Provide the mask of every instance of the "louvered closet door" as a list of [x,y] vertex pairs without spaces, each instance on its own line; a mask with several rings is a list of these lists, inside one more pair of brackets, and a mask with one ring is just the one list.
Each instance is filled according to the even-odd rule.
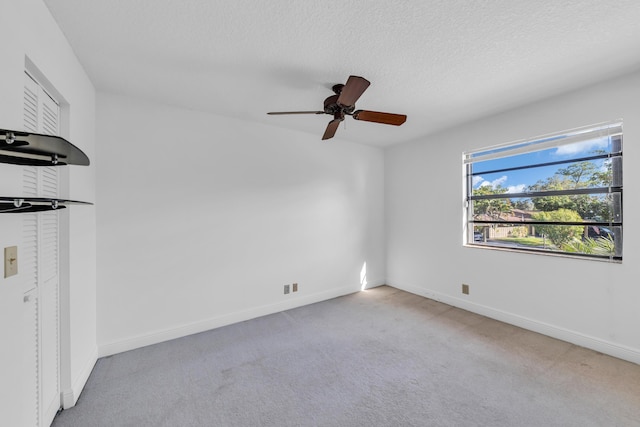
[[[58,212],[50,212],[23,214],[23,240],[21,252],[21,274],[24,278],[24,297],[25,371],[29,377],[26,384],[24,418],[28,426],[49,426],[60,406],[59,362],[59,227]],[[24,130],[48,134],[58,134],[59,105],[30,77],[25,74],[24,105]],[[58,197],[58,169],[54,167],[38,167],[24,166],[23,171],[23,194],[27,196]]]

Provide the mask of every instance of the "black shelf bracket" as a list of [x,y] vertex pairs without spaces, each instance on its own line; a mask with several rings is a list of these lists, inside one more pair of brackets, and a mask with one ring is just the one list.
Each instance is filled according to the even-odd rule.
[[93,205],[93,203],[74,200],[40,197],[10,197],[0,196],[0,213],[22,213],[48,211],[54,210],[63,209],[69,204],[86,205]]
[[88,166],[90,163],[89,159],[84,152],[63,138],[56,136],[0,129],[0,162],[19,165],[46,166],[77,165]]
[[[63,138],[56,136],[10,130],[0,129],[0,163],[28,166],[51,166],[74,165],[88,166],[90,162],[86,154],[81,150]],[[93,205],[93,203],[64,199],[40,197],[8,197],[0,196],[0,213],[23,213],[49,211],[63,209],[69,204]]]

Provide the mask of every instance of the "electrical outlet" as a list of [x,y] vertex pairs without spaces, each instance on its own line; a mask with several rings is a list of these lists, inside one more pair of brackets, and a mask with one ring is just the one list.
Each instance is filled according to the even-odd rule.
[[462,284],[462,293],[468,295],[469,293],[469,285],[467,284]]
[[284,285],[284,294],[289,294],[290,292],[290,285],[286,284],[288,285]]
[[297,292],[298,290],[298,285],[297,283],[293,283],[292,288],[292,292]]

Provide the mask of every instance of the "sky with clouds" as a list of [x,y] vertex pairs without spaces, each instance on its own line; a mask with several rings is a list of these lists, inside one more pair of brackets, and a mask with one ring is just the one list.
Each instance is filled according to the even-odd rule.
[[[472,176],[472,184],[474,189],[484,186],[507,188],[507,193],[519,193],[525,191],[528,186],[554,175],[558,169],[567,167],[569,164],[556,165],[511,171],[488,173],[493,170],[499,170],[528,165],[575,159],[593,154],[601,150],[609,151],[610,147],[609,138],[600,138],[578,143],[565,145],[549,149],[522,154],[515,156],[489,160],[473,164],[473,171],[478,174]],[[600,167],[604,167],[604,160],[594,161]]]

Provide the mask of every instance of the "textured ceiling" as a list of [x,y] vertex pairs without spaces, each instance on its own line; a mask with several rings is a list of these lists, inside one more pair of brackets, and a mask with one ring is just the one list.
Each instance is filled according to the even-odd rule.
[[143,97],[158,102],[309,132],[320,138],[331,116],[325,115],[291,116],[266,116],[267,111],[320,110],[334,83],[344,83],[350,74],[363,76],[373,83],[357,103],[357,108],[408,114],[407,122],[400,127],[361,122],[347,118],[338,131],[336,138],[377,146],[385,146],[418,138],[434,131],[640,68],[640,2],[636,0],[491,0],[370,1],[216,0],[44,0],[99,91]]

